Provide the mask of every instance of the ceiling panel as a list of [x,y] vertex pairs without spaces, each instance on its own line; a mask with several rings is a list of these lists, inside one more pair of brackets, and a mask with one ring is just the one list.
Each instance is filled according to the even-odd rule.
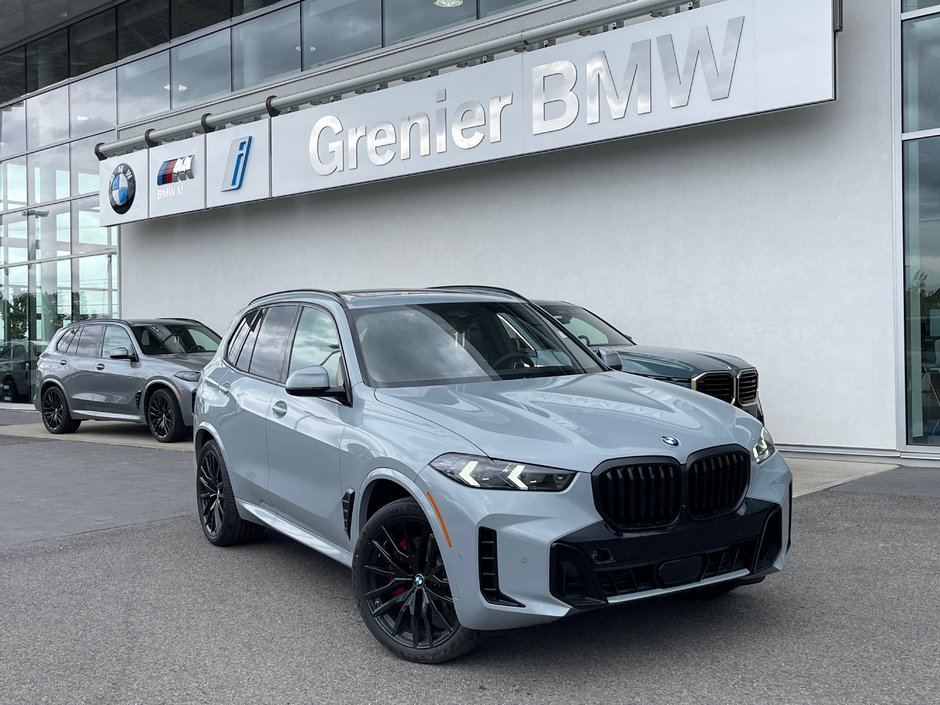
[[94,9],[114,4],[109,0],[0,0],[0,48],[22,41],[23,38],[34,35],[66,22],[71,18],[76,18]]

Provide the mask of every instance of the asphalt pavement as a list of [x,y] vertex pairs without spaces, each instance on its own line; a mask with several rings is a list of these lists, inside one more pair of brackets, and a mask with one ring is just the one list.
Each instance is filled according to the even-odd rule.
[[662,598],[584,614],[549,625],[492,636],[465,658],[438,667],[400,662],[381,648],[362,624],[352,598],[349,570],[298,544],[273,535],[248,546],[217,550],[203,539],[192,509],[192,460],[190,454],[154,449],[3,435],[0,446],[0,704],[247,703],[380,703],[571,704],[876,703],[921,704],[940,703],[940,469],[898,468],[794,499],[794,544],[788,569],[764,582],[709,601]]

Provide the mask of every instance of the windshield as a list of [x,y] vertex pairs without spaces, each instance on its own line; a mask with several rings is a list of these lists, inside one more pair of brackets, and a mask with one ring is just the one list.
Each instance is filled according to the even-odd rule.
[[569,305],[539,304],[564,326],[568,332],[575,336],[590,347],[609,345],[635,345],[632,340],[589,311],[579,306]]
[[529,306],[519,303],[479,302],[455,302],[367,309],[355,315],[355,329],[359,339],[364,376],[375,387],[420,386],[492,380],[569,375],[602,371],[591,356]]
[[161,355],[207,353],[215,353],[220,343],[219,336],[201,324],[176,323],[147,323],[149,324],[133,325],[132,329],[143,354],[148,355]]

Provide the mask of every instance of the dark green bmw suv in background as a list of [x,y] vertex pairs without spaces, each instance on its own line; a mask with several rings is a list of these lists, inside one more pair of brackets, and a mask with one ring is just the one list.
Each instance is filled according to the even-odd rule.
[[624,372],[672,383],[718,398],[747,412],[762,422],[764,417],[759,397],[757,369],[740,358],[731,355],[671,348],[637,345],[632,339],[586,308],[563,301],[543,301],[533,302],[557,320],[572,334],[593,349],[604,348],[615,350],[621,358]]

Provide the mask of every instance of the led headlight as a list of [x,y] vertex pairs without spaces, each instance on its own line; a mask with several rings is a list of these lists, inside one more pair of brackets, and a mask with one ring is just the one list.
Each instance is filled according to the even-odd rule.
[[758,464],[762,463],[772,456],[775,452],[775,448],[773,440],[766,428],[762,428],[759,439],[752,449],[752,456]]
[[562,491],[571,483],[575,472],[520,463],[490,459],[486,457],[452,453],[443,455],[432,461],[429,465],[454,480],[475,488],[506,490]]
[[175,377],[185,381],[198,383],[201,379],[201,373],[197,371],[182,371],[175,374]]

